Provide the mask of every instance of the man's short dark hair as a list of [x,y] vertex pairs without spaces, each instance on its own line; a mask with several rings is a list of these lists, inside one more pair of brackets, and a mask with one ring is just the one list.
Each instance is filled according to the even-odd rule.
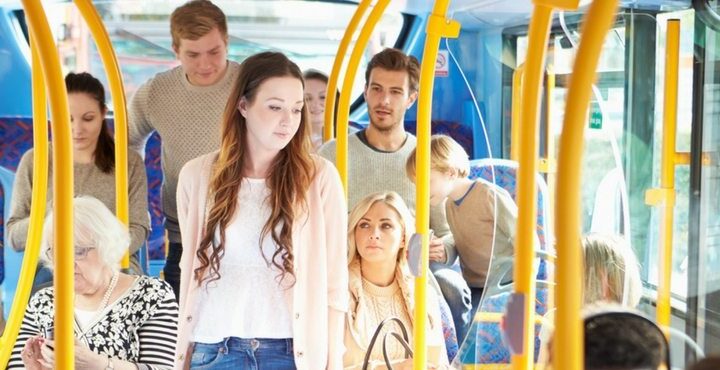
[[382,51],[374,55],[369,62],[366,68],[365,79],[365,85],[368,86],[372,69],[377,68],[381,68],[390,71],[402,71],[407,73],[408,77],[410,93],[417,92],[419,83],[420,65],[419,61],[413,56],[407,55],[400,50],[392,48],[387,48]]
[[589,315],[584,319],[585,341],[585,370],[624,370],[657,369],[660,365],[668,362],[668,345],[663,333],[655,323],[641,315],[627,311],[608,311]]
[[716,356],[711,356],[713,357],[708,357],[696,363],[689,368],[689,370],[715,370],[720,369],[720,357]]

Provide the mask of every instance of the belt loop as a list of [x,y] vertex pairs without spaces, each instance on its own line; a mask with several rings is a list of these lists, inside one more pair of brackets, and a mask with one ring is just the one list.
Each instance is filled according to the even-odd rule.
[[293,339],[291,338],[287,338],[286,341],[286,348],[287,354],[293,355],[294,353],[293,343]]
[[221,353],[229,353],[229,343],[232,338],[233,337],[225,337],[221,343]]

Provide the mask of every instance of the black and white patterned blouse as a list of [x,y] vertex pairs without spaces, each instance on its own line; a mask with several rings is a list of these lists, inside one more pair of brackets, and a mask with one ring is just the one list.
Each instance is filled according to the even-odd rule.
[[[166,282],[146,276],[138,276],[130,288],[83,331],[75,320],[73,333],[94,352],[106,355],[118,359],[135,363],[139,369],[172,369],[177,336],[178,307],[171,289]],[[21,358],[21,352],[30,337],[40,335],[53,326],[54,314],[54,288],[47,288],[39,291],[31,298],[23,320],[21,328],[8,365],[8,369],[23,369],[24,365]]]

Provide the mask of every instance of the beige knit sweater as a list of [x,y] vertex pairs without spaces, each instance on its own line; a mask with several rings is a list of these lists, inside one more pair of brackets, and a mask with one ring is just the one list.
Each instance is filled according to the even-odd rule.
[[[360,200],[371,193],[381,191],[396,191],[406,203],[410,210],[414,215],[416,206],[416,186],[406,175],[405,168],[407,158],[416,146],[416,137],[408,133],[405,143],[395,152],[383,152],[373,148],[362,142],[359,136],[361,132],[348,135],[348,208],[349,212]],[[446,218],[444,205],[430,207],[430,228],[434,230],[435,235],[443,238],[447,247],[452,247],[452,238]],[[330,140],[318,149],[318,154],[336,164],[336,140]]]
[[166,218],[166,227],[170,242],[181,243],[177,215],[176,192],[179,172],[183,165],[191,159],[218,149],[220,141],[220,124],[225,106],[239,74],[239,64],[230,61],[225,74],[221,80],[211,86],[195,86],[189,83],[183,70],[180,66],[165,72],[160,73],[148,81],[137,90],[129,105],[129,143],[131,148],[143,155],[146,141],[153,131],[157,131],[162,139],[162,165],[164,178],[162,192],[163,208]]
[[[346,316],[345,345],[346,349],[343,359],[344,369],[361,369],[371,339],[380,322],[389,317],[397,317],[402,321],[409,334],[409,343],[412,348],[413,322],[413,278],[401,268],[397,269],[395,281],[388,287],[380,287],[369,282],[361,276],[360,262],[356,260],[349,265],[350,308]],[[448,363],[440,315],[438,298],[433,289],[428,285],[427,294],[427,309],[428,313],[427,334],[428,363],[445,369]],[[369,369],[384,368],[384,361],[382,353],[382,341],[384,334],[390,331],[401,333],[395,323],[384,328],[376,342],[371,353]],[[405,360],[405,351],[395,339],[388,339],[388,354],[392,364]]]
[[[146,240],[150,229],[150,222],[147,201],[147,181],[144,163],[139,155],[129,151],[128,156],[129,221],[129,230],[131,239],[130,250],[131,254],[137,251]],[[32,148],[24,154],[20,161],[14,182],[10,216],[7,223],[8,239],[15,250],[24,250],[28,231],[33,180],[32,176],[33,152]],[[93,196],[105,204],[114,214],[116,209],[115,182],[115,172],[103,173],[94,163],[84,164],[75,163],[73,168],[74,178],[74,194]],[[48,180],[48,190],[47,195],[48,207],[46,211],[50,211],[52,196],[52,182]],[[52,179],[52,161],[50,161],[48,179]],[[137,261],[133,260],[133,268],[138,268]]]

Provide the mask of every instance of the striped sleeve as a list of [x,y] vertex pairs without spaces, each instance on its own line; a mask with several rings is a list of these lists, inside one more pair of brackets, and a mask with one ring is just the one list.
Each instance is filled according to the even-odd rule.
[[52,310],[47,310],[43,309],[40,297],[45,292],[41,291],[33,296],[29,303],[24,316],[17,339],[13,348],[7,369],[24,369],[25,367],[21,357],[21,353],[26,343],[31,337],[41,335],[41,331],[37,321],[38,315],[48,314],[52,314]]
[[149,370],[172,369],[174,364],[174,356],[177,339],[178,313],[178,306],[173,292],[168,284],[162,280],[157,282],[163,285],[160,291],[160,297],[152,315],[138,330],[139,346],[139,360],[137,365],[140,370]]

